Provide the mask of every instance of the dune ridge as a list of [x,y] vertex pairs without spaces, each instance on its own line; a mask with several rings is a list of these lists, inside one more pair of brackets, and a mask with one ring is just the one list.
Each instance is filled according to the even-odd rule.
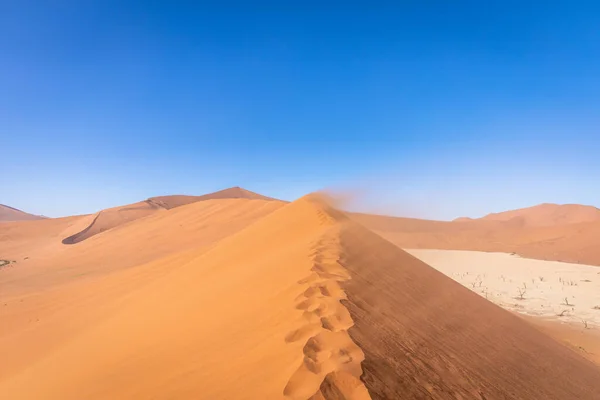
[[83,241],[95,235],[122,225],[153,214],[157,212],[169,210],[202,201],[214,200],[235,199],[278,201],[278,200],[238,187],[233,187],[219,191],[199,196],[177,195],[173,195],[153,197],[143,201],[127,205],[110,208],[98,212],[90,224],[82,230],[63,239],[62,243],[66,245],[72,245]]
[[149,215],[164,209],[159,203],[147,200],[124,206],[107,209],[98,212],[95,217],[87,227],[81,231],[65,238],[62,240],[62,244],[73,245],[105,231]]
[[[21,298],[16,289],[28,286],[28,280],[40,281],[37,276],[25,275],[7,298],[2,292],[0,297],[5,304],[4,331],[0,338],[0,352],[7,355],[3,360],[0,392],[8,398],[85,399],[123,398],[284,399],[284,390],[290,378],[304,361],[303,341],[286,341],[287,334],[305,324],[302,310],[296,309],[299,294],[306,290],[297,283],[310,275],[313,262],[314,244],[329,227],[304,201],[282,207],[239,231],[229,235],[210,248],[191,249],[174,258],[157,260],[135,268],[94,276],[79,283],[55,285],[49,291],[36,286],[35,302],[28,290]],[[92,258],[88,247],[134,228],[137,222],[115,230],[105,232],[79,246],[64,248]],[[266,206],[265,212],[281,207],[278,203],[255,200],[229,199],[227,203]],[[80,258],[67,269],[73,277],[97,267]],[[208,206],[209,202],[181,207],[181,212]],[[75,331],[64,329],[65,321],[75,321],[79,328]],[[36,348],[24,360],[17,348]],[[84,302],[73,301],[89,292],[95,294]],[[169,220],[179,213],[162,213],[160,220]],[[144,232],[156,216],[143,220]],[[141,276],[145,283],[140,287],[137,283]],[[222,201],[212,200],[214,208]],[[137,235],[126,235],[131,241]],[[48,311],[46,304],[54,304]],[[36,385],[25,384],[35,380]]]
[[[365,356],[349,336],[348,331],[354,324],[348,311],[340,301],[346,299],[346,295],[338,284],[351,278],[339,263],[339,234],[337,229],[330,229],[314,246],[313,266],[309,275],[298,282],[302,289],[309,285],[297,298],[296,308],[303,311],[303,317],[306,323],[286,336],[286,342],[304,341],[303,362],[290,379],[284,389],[284,395],[294,400],[343,399],[370,399],[367,389],[360,380],[362,373],[361,363]],[[319,213],[322,220],[329,220],[324,213]]]

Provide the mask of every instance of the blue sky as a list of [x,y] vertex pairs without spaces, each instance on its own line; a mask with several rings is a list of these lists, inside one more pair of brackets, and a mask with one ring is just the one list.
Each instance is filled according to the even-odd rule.
[[600,7],[593,2],[483,1],[407,1],[395,6],[378,6],[373,2],[328,2],[220,3],[222,8],[205,6],[201,2],[61,1],[0,1],[0,202],[31,212],[55,217],[90,212],[163,194],[200,194],[236,185],[289,200],[326,186],[355,192],[364,210],[437,219],[472,216],[545,202],[600,204]]

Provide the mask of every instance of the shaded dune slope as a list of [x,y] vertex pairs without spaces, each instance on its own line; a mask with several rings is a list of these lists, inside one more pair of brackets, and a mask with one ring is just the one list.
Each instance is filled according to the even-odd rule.
[[25,212],[15,208],[6,205],[0,204],[0,222],[19,221],[24,221],[45,219],[45,217],[31,214]]
[[[323,203],[318,197],[308,196],[280,208],[241,231],[226,238],[207,251],[191,251],[173,260],[163,260],[163,270],[140,286],[129,275],[115,274],[105,278],[113,283],[94,291],[94,301],[85,305],[87,323],[60,344],[49,342],[35,353],[26,367],[17,354],[4,361],[5,374],[0,376],[0,392],[8,398],[85,399],[122,398],[269,399],[533,399],[595,399],[600,391],[600,371],[592,364],[505,311],[483,299]],[[76,323],[82,311],[70,300],[71,311],[64,311],[54,326],[72,316]],[[51,339],[52,315],[45,324],[27,328]],[[67,285],[53,295],[73,299]],[[3,342],[0,335],[1,352],[18,343]],[[160,270],[161,261],[139,269]],[[109,231],[92,239],[107,238],[117,231]],[[10,337],[24,340],[17,330]],[[11,370],[10,365],[21,362],[21,367]]]
[[199,201],[221,199],[243,199],[266,200],[278,200],[238,187],[233,187],[212,193],[200,196],[180,195],[173,195],[152,197],[149,200],[167,209],[170,209],[184,205]]
[[144,201],[124,206],[103,210],[96,214],[90,225],[81,231],[65,238],[62,242],[64,244],[75,244],[107,230],[114,228],[118,226],[152,214],[163,208],[150,200]]
[[340,238],[343,251],[341,263],[353,278],[341,285],[348,296],[347,308],[356,324],[349,332],[354,341],[365,354],[363,379],[373,399],[427,398],[442,399],[595,399],[600,391],[600,372],[594,365],[511,314],[474,294],[445,276],[364,228],[355,225],[342,231]]
[[44,251],[47,246],[57,242],[60,243],[62,239],[75,233],[79,232],[89,226],[94,217],[93,215],[86,215],[82,216],[77,216],[58,218],[47,218],[38,220],[9,222],[3,222],[0,228],[0,253],[5,257],[10,257],[14,259],[22,259],[40,251]]

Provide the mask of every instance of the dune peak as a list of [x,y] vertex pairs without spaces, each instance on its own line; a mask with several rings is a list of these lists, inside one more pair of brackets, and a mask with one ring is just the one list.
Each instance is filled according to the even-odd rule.
[[16,208],[1,204],[0,205],[0,222],[4,222],[25,221],[35,220],[46,219],[46,217],[37,215],[30,214]]

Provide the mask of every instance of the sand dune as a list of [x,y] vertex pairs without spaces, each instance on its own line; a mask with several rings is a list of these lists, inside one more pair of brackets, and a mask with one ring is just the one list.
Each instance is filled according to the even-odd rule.
[[600,222],[600,209],[595,207],[575,204],[566,204],[562,205],[546,203],[527,208],[496,213],[486,215],[482,219],[487,220],[504,221],[517,220],[525,226],[533,227],[562,225],[575,223],[596,222]]
[[239,187],[233,187],[208,194],[199,196],[179,195],[159,196],[150,198],[149,200],[167,209],[173,208],[199,201],[222,199],[243,199],[266,200],[277,200]]
[[363,214],[352,214],[353,219],[376,231],[382,236],[403,248],[426,249],[470,250],[492,252],[516,253],[524,257],[548,260],[571,262],[600,266],[600,246],[597,246],[597,239],[600,235],[600,221],[570,223],[548,226],[526,225],[520,216],[506,220],[492,220],[484,219],[468,220],[464,219],[448,222]]
[[[95,299],[79,308],[72,300],[79,287],[65,284],[54,291],[53,300],[42,302],[56,304],[67,298],[71,300],[51,316],[43,316],[40,324],[28,325],[27,329],[39,329],[39,337],[52,338],[63,325],[51,319],[72,316],[81,330],[74,336],[69,331],[36,353],[37,357],[25,366],[17,354],[2,364],[7,370],[0,383],[0,392],[13,397],[18,394],[25,398],[100,398],[237,398],[241,399],[284,398],[283,390],[302,362],[304,341],[286,341],[287,335],[307,324],[297,298],[312,285],[297,283],[311,275],[314,242],[318,240],[327,227],[310,207],[298,204],[291,211],[277,212],[222,242],[207,253],[191,251],[177,259],[162,261],[162,269],[153,263],[137,268],[137,274],[148,278],[131,280],[134,269],[113,274],[93,286]],[[6,307],[23,307],[31,300],[14,297]],[[339,339],[327,338],[322,344],[334,351]],[[3,354],[13,354],[14,343],[2,349]],[[348,344],[341,340],[340,359]],[[22,386],[31,379],[36,379],[37,385]],[[15,311],[14,318],[23,317],[23,312]],[[14,330],[9,337],[23,337]],[[323,368],[337,368],[340,361]],[[55,369],[58,361],[62,369]]]
[[[341,234],[344,251],[341,261],[353,278],[343,285],[349,301],[348,307],[355,324],[349,333],[365,354],[363,378],[372,397],[380,399],[403,398],[495,398],[536,399],[594,398],[598,392],[597,383],[592,382],[599,370],[509,313],[481,298],[369,231],[354,226]],[[574,378],[583,380],[576,384],[571,378],[580,367],[587,372]]]
[[82,230],[92,222],[94,216],[74,216],[70,217],[37,220],[29,221],[5,222],[0,225],[0,256],[6,257],[20,261],[28,259],[34,254],[40,252],[44,252],[48,245],[52,245],[60,241],[64,238]]
[[134,204],[103,210],[96,214],[94,218],[88,226],[83,230],[62,240],[62,244],[73,244],[78,243],[95,235],[118,226],[152,214],[163,209],[160,206],[150,201],[143,201]]
[[201,201],[221,199],[235,199],[276,200],[238,187],[235,187],[200,196],[195,196],[177,195],[153,197],[137,203],[112,208],[103,210],[96,214],[90,224],[80,231],[68,236],[64,238],[63,243],[69,245],[78,243],[102,232],[153,214],[162,210],[168,210],[189,204]]
[[[95,216],[72,217],[68,219],[61,219],[27,222],[28,227],[15,223],[14,232],[5,240],[0,240],[0,253],[3,257],[19,260],[19,268],[14,268],[0,275],[0,285],[4,294],[19,293],[26,289],[34,292],[75,280],[90,279],[189,250],[204,251],[220,240],[242,229],[281,207],[284,203],[272,201],[237,199],[223,199],[198,202],[170,210],[164,210],[103,232],[73,245],[62,245],[63,233],[72,232],[93,220]],[[40,226],[46,229],[46,233],[33,238],[26,235],[41,232]]]
[[12,207],[6,205],[0,204],[0,222],[16,221],[20,221],[37,220],[43,219],[46,217],[30,214]]
[[[239,230],[222,227],[220,240],[207,247],[190,246],[153,254],[153,259],[145,262],[141,256],[121,260],[136,241],[147,244],[138,251],[150,251],[153,233],[139,239],[138,235],[154,226],[170,230],[159,235],[175,243],[190,232],[177,232],[176,214],[182,222],[205,206],[206,229],[222,219],[236,220],[237,211],[229,210],[226,216],[207,221],[222,210],[222,199],[202,202],[159,213],[104,232],[72,246],[63,246],[72,256],[70,267],[54,265],[52,279],[39,280],[35,274],[17,274],[16,269],[4,271],[0,278],[13,283],[9,293],[0,293],[4,311],[0,345],[3,361],[0,367],[0,394],[7,398],[31,399],[180,398],[211,399],[371,399],[426,398],[521,399],[594,399],[600,391],[600,371],[592,364],[523,321],[473,293],[311,196],[286,205],[262,200],[226,200],[231,204],[260,205],[270,209]],[[110,259],[98,260],[99,251],[120,242],[124,247]],[[83,279],[77,275],[103,266],[112,270]],[[122,265],[138,262],[137,266],[123,269]]]
[[597,267],[575,264],[529,259],[502,253],[489,253],[468,251],[419,249],[408,251],[412,254],[472,291],[502,307],[520,315],[531,316],[527,321],[534,321],[550,333],[559,333],[559,337],[566,340],[580,354],[593,360],[600,366],[600,273]]
[[529,259],[502,253],[492,253],[468,251],[419,249],[421,250],[408,250],[411,254],[480,295],[507,309],[527,314],[573,322],[583,326],[581,321],[586,321],[591,326],[600,327],[600,311],[594,308],[600,306],[600,270],[595,266]]

